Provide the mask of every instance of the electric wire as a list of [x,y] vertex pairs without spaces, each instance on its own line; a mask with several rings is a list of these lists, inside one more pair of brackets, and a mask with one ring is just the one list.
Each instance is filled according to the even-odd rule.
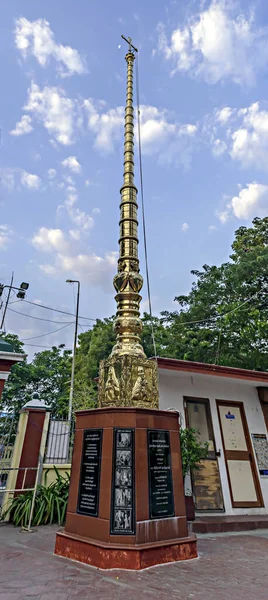
[[[236,312],[238,310],[257,296],[261,293],[262,293],[262,289],[261,291],[257,292],[250,297],[242,303],[233,309],[225,313],[199,320],[186,321],[178,324],[178,326],[183,326],[191,324],[210,322],[214,322],[227,316],[232,313]],[[184,313],[179,313],[182,314]]]
[[69,324],[74,322],[70,322],[58,321],[42,318],[31,315],[29,315],[29,314],[14,310],[15,309],[8,308],[8,311],[10,311],[17,314],[33,319],[42,321],[47,322],[49,322],[57,324]]
[[148,299],[150,320],[151,320],[151,325],[152,339],[154,351],[154,357],[158,356],[157,355],[156,350],[156,345],[154,332],[152,311],[151,294],[150,287],[149,270],[148,261],[147,240],[146,229],[145,214],[144,197],[143,174],[142,156],[141,141],[141,133],[140,110],[140,103],[139,80],[139,71],[138,58],[138,54],[136,51],[136,93],[137,105],[138,139],[139,168],[140,176],[141,202],[142,214],[143,242],[144,240],[145,267]]
[[[42,308],[63,314],[64,314],[75,317],[76,316],[75,314],[58,309],[46,306],[39,303],[36,303],[28,300],[22,299],[23,300],[19,300],[12,302],[9,303],[12,304],[19,302],[23,302]],[[82,319],[92,321],[96,321],[97,319],[81,316],[79,314],[79,319]]]
[[73,324],[73,322],[66,324],[63,327],[59,328],[56,329],[37,336],[33,336],[31,337],[25,338],[21,340],[22,342],[30,340],[39,338],[56,333],[56,332],[60,331],[65,328]]
[[[43,348],[50,349],[54,346],[43,345],[40,345],[34,344],[25,343],[24,346],[30,347]],[[72,349],[64,347],[64,350],[68,350],[72,351],[70,350]]]

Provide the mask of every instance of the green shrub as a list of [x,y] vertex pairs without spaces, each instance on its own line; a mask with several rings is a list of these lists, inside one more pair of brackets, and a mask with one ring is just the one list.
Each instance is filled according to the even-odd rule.
[[[47,524],[58,523],[60,526],[65,520],[68,500],[70,476],[66,471],[65,476],[61,476],[55,465],[54,467],[56,474],[56,480],[48,486],[44,485],[39,485],[37,489],[32,520],[32,526],[37,526]],[[11,499],[1,517],[2,521],[9,513],[11,522],[16,526],[28,527],[33,495],[34,491],[30,490],[19,494]],[[45,484],[47,477],[47,471],[45,474]]]

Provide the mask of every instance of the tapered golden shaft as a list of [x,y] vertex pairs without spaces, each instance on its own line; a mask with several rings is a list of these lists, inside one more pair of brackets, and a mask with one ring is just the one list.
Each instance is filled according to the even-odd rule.
[[143,284],[143,279],[139,272],[138,246],[137,193],[137,189],[134,183],[134,119],[133,96],[133,68],[135,56],[130,50],[126,55],[127,69],[127,85],[124,132],[124,182],[120,191],[121,195],[120,214],[120,228],[118,272],[114,279],[114,286],[117,292],[116,298],[117,306],[117,311],[115,323],[115,329],[117,337],[117,341],[112,351],[112,356],[126,354],[144,357],[144,352],[140,342],[140,336],[142,328],[139,309],[141,298],[139,293]]

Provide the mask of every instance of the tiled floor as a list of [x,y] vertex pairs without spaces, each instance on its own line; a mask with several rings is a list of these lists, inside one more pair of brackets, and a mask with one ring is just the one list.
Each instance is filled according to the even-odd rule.
[[0,600],[69,600],[73,599],[88,600],[150,600],[150,598],[160,600],[228,600],[268,600],[268,572],[267,568],[268,548],[268,530],[235,535],[221,534],[217,536],[209,534],[199,539],[199,559],[153,568],[142,572],[102,571],[53,556],[56,527],[52,526],[41,527],[31,534],[23,533],[9,525],[0,525]]

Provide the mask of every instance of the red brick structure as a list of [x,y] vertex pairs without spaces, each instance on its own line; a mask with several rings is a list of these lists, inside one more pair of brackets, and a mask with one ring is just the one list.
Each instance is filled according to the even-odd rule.
[[[139,570],[150,566],[197,557],[196,537],[188,534],[180,453],[178,414],[172,412],[148,409],[122,408],[96,409],[77,412],[76,431],[67,517],[65,528],[57,534],[55,552],[56,554],[105,569],[116,568]],[[116,486],[115,475],[115,452],[114,439],[117,431],[133,431],[133,478],[134,514],[132,535],[127,535],[113,531],[113,493]],[[171,472],[174,503],[172,516],[163,518],[152,517],[150,513],[151,506],[150,497],[149,451],[148,432],[162,432],[168,436],[170,446]],[[99,489],[96,515],[81,514],[81,505],[78,498],[81,492],[83,464],[85,453],[83,446],[85,432],[101,432],[102,444],[95,453],[96,461],[100,460],[99,469],[99,480],[95,482]],[[94,486],[94,481],[90,487],[89,496]]]
[[0,399],[2,394],[4,387],[5,382],[9,375],[12,366],[18,362],[24,361],[25,355],[20,353],[15,353],[11,345],[0,337]]

